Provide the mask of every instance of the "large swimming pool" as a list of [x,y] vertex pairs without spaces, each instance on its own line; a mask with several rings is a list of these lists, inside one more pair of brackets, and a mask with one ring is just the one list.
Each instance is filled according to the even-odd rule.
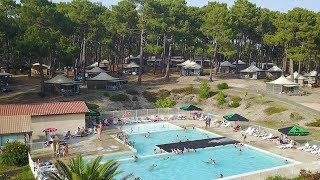
[[[266,169],[272,168],[285,165],[288,163],[282,158],[248,147],[248,146],[235,148],[234,145],[219,146],[212,148],[201,149],[196,152],[182,153],[184,154],[177,155],[169,153],[154,154],[155,145],[181,141],[203,139],[217,137],[219,136],[202,130],[194,129],[188,129],[186,132],[180,129],[163,131],[161,123],[157,123],[150,138],[146,138],[144,134],[137,134],[129,135],[129,140],[134,142],[134,148],[138,151],[135,153],[131,153],[112,156],[105,156],[103,160],[104,161],[111,159],[118,159],[121,165],[119,169],[125,172],[117,177],[120,179],[124,175],[132,173],[133,177],[138,177],[144,180],[159,180],[192,179],[197,179],[202,180],[219,178],[219,175],[222,174],[226,177]],[[138,162],[133,162],[131,156],[136,155],[139,157]],[[216,164],[214,165],[206,163],[211,158],[215,160]],[[139,124],[140,128],[148,130],[149,129]],[[150,167],[153,163],[155,166],[151,171]],[[148,124],[147,127],[153,126],[152,124]],[[156,132],[157,128],[162,132]],[[168,126],[168,123],[163,124]],[[135,127],[130,126],[130,129]]]

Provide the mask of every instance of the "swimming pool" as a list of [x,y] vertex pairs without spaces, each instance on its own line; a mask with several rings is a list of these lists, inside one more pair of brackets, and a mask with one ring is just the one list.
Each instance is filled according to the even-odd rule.
[[155,132],[164,131],[177,130],[182,129],[181,127],[174,125],[170,123],[164,122],[159,122],[157,123],[140,124],[138,125],[129,125],[123,126],[122,125],[121,130],[127,133],[128,134],[139,134],[149,132]]
[[[114,159],[119,160],[120,164],[119,170],[126,172],[118,177],[120,180],[122,175],[133,173],[134,177],[140,177],[140,179],[170,180],[179,179],[213,179],[218,178],[221,173],[226,177],[282,166],[287,164],[284,159],[274,155],[265,153],[259,150],[248,147],[248,146],[235,148],[234,145],[218,146],[219,147],[201,149],[196,152],[191,152],[178,155],[168,153],[158,154],[154,154],[154,149],[156,145],[189,140],[207,139],[208,138],[218,137],[218,135],[199,129],[190,129],[184,131],[176,126],[169,123],[165,123],[165,129],[175,128],[172,130],[163,130],[163,123],[156,123],[154,127],[150,124],[142,124],[137,127],[133,125],[122,128],[127,130],[132,128],[136,132],[144,132],[141,134],[133,134],[129,135],[129,141],[134,141],[134,147],[137,151],[136,153],[120,154],[113,156],[104,156],[103,161]],[[214,165],[206,163],[206,161],[211,158],[215,160],[216,164]],[[133,162],[132,157],[133,155],[137,155],[139,158],[137,162]],[[144,136],[145,132],[151,132],[152,129],[151,137],[147,138]],[[155,164],[155,168],[150,171],[150,164]],[[242,152],[238,152],[241,148]]]

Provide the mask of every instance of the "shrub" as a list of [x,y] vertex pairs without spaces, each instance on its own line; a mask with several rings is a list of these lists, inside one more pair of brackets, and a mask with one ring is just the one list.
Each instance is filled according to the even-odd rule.
[[320,127],[320,119],[317,119],[316,121],[309,123],[307,123],[307,126],[318,127]]
[[225,103],[225,96],[223,92],[221,91],[220,91],[217,96],[216,101],[217,101],[217,105],[221,106],[222,105]]
[[155,102],[155,106],[158,108],[170,108],[176,105],[176,102],[170,99],[170,98],[167,98],[163,99],[159,99]]
[[193,85],[190,85],[187,87],[176,89],[172,89],[171,92],[177,94],[185,94],[187,95],[191,94],[195,94],[196,92],[196,91]]
[[293,120],[300,120],[304,118],[300,115],[300,114],[296,112],[292,112],[290,115],[290,119]]
[[240,106],[240,102],[242,99],[238,96],[234,96],[233,98],[232,96],[230,103],[229,102],[229,107],[231,107],[236,108]]
[[155,103],[157,100],[157,94],[153,92],[145,91],[143,91],[143,96],[150,102]]
[[269,107],[265,109],[264,112],[268,115],[270,115],[286,111],[287,109],[283,107]]
[[132,99],[132,101],[138,101],[138,97],[137,96],[133,96]]
[[134,95],[138,95],[139,93],[137,90],[133,89],[127,89],[126,92],[127,94]]
[[305,171],[307,170],[302,169],[300,172],[299,178],[301,178],[305,180],[316,180],[320,179],[320,172],[316,172],[314,173],[310,171]]
[[265,179],[267,180],[291,180],[289,179],[279,175],[275,176],[270,176]]
[[168,90],[164,89],[160,89],[158,92],[158,96],[160,99],[164,99],[170,96],[171,92]]
[[99,107],[99,105],[92,103],[90,103],[86,102],[87,107],[90,109],[98,109]]
[[105,92],[102,94],[106,97],[110,97],[110,96],[109,92]]
[[125,101],[129,100],[129,97],[125,94],[120,94],[122,93],[118,94],[117,94],[110,96],[110,100],[113,101],[117,102],[121,101]]
[[0,160],[2,164],[12,166],[12,165],[19,166],[23,166],[27,164],[28,164],[28,158],[29,146],[23,143],[16,141],[12,142],[10,142],[6,143],[1,155],[0,156]]
[[207,81],[202,81],[199,89],[199,97],[203,99],[208,99],[210,96],[211,88]]
[[217,88],[220,90],[227,89],[229,88],[228,84],[224,82],[224,83],[217,84]]

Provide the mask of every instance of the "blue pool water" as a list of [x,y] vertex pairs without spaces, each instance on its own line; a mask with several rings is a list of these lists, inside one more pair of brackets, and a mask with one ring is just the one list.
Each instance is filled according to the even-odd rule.
[[[112,159],[118,159],[121,165],[120,164],[119,170],[126,172],[118,176],[120,180],[122,176],[133,173],[133,177],[140,177],[141,180],[153,180],[197,179],[202,180],[218,178],[221,173],[226,177],[274,167],[281,166],[286,164],[285,160],[276,156],[259,151],[246,146],[236,148],[232,145],[221,146],[212,148],[201,149],[196,152],[191,152],[178,155],[168,153],[158,154],[154,154],[155,145],[181,141],[203,139],[217,137],[217,135],[204,131],[196,129],[188,129],[187,131],[179,130],[168,130],[160,132],[152,132],[150,138],[145,138],[145,132],[149,131],[152,124],[146,125],[148,126],[140,125],[139,130],[143,129],[143,134],[135,134],[129,135],[129,141],[134,141],[134,148],[138,151],[135,153],[130,153],[111,156],[106,156],[102,159],[105,161]],[[155,124],[154,131],[161,131],[163,126],[160,124]],[[211,158],[217,162],[215,165],[204,163]],[[137,162],[133,162],[132,157],[133,155],[137,155],[139,158]],[[155,163],[156,167],[152,170],[150,170],[150,165]],[[178,127],[165,122],[165,125],[169,124],[168,127]],[[138,127],[130,126],[130,129]],[[242,153],[238,152],[241,148]],[[177,134],[180,139],[177,139]]]

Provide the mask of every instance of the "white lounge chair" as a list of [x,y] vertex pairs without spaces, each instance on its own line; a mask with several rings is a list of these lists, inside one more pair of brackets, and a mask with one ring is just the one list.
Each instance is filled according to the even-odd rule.
[[253,128],[249,131],[251,132],[248,132],[248,135],[252,136],[254,131],[255,131],[255,128]]
[[261,138],[265,140],[272,138],[273,136],[272,132],[271,134],[270,132],[269,135]]
[[317,149],[317,145],[314,145],[309,148],[304,150],[307,152],[310,152],[316,149]]
[[252,128],[251,126],[249,127],[244,131],[242,132],[246,134],[250,132]]
[[226,127],[230,127],[231,125],[231,123],[230,122],[227,122],[223,123],[219,126]]
[[281,149],[291,149],[294,145],[290,143],[291,144],[286,144],[278,146],[277,147]]
[[319,154],[320,152],[320,148],[316,149],[314,149],[314,150],[310,152],[313,154]]
[[317,166],[320,166],[320,161],[314,161],[313,164]]
[[308,142],[304,144],[305,145],[297,148],[298,150],[302,150],[306,149],[310,147],[309,143]]

